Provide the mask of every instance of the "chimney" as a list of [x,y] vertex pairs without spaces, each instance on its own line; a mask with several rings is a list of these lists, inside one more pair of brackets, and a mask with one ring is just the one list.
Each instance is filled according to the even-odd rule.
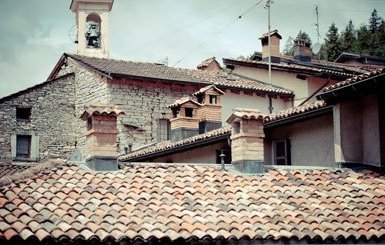
[[242,173],[249,174],[260,174],[265,172],[264,159],[264,140],[263,121],[264,117],[259,110],[251,109],[241,109],[239,108],[234,110],[231,116],[227,119],[227,123],[231,124],[232,128],[231,137],[231,145],[232,165],[234,169]]
[[225,94],[224,92],[213,85],[209,85],[199,90],[199,91],[193,94],[196,96],[198,101],[201,105],[198,109],[199,127],[199,133],[202,134],[222,127],[222,121],[221,108],[222,110],[221,101],[221,96]]
[[215,57],[211,57],[201,62],[197,67],[197,69],[202,70],[218,71],[221,70],[221,67],[219,63],[217,62]]
[[[277,30],[270,31],[271,54],[271,62],[274,63],[280,63],[280,41],[282,38],[280,34],[279,34]],[[259,39],[261,40],[262,48],[262,60],[264,61],[268,61],[269,53],[268,37],[269,35],[268,33],[264,33]]]
[[294,40],[294,59],[295,59],[301,62],[307,62],[311,61],[312,53],[312,52],[310,48],[310,43],[303,39],[298,38]]
[[198,109],[201,105],[197,102],[188,97],[175,101],[173,104],[169,105],[173,113],[173,117],[170,121],[171,125],[171,140],[176,141],[194,136],[199,134],[199,119],[197,113]]
[[80,118],[87,122],[86,143],[86,152],[87,150],[86,164],[90,169],[98,171],[112,171],[118,169],[117,158],[118,149],[117,144],[117,116],[125,113],[115,108],[110,108],[103,105],[94,105],[88,107],[84,112]]

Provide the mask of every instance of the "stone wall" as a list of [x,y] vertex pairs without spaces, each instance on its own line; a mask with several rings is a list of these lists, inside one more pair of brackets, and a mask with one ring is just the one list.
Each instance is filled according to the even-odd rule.
[[[31,156],[36,160],[47,157],[48,155],[55,156],[66,156],[70,154],[75,147],[76,132],[72,129],[76,127],[77,118],[75,116],[75,104],[74,95],[75,91],[74,82],[74,74],[69,74],[52,81],[43,83],[10,96],[3,98],[0,102],[0,128],[1,132],[0,139],[0,162],[11,162],[12,158],[12,154],[16,149],[16,135],[30,135],[32,139],[31,146]],[[19,107],[31,107],[31,113],[30,120],[17,120],[16,115],[16,109]],[[33,159],[23,159],[27,161]]]
[[133,144],[133,149],[146,144],[152,143],[157,141],[158,120],[163,118],[172,119],[172,112],[167,106],[171,104],[176,100],[192,94],[201,88],[197,86],[173,83],[125,80],[109,80],[107,86],[108,97],[107,102],[116,106],[121,110],[125,112],[125,115],[119,116],[118,120],[119,140],[120,153],[124,153],[124,146],[130,143]]

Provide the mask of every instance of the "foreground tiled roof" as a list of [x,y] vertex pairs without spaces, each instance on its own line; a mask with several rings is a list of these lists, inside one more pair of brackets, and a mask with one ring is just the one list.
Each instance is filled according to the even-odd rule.
[[214,83],[223,86],[236,89],[247,90],[251,90],[263,93],[272,93],[292,96],[293,92],[276,86],[268,85],[264,83],[251,80],[245,79],[230,75],[222,71],[211,71],[174,68],[159,64],[152,63],[136,62],[102,58],[89,57],[70,54],[65,54],[74,59],[84,66],[88,67],[108,76],[113,77],[125,76],[137,78],[146,78],[180,82],[196,83],[209,85]]
[[156,144],[152,146],[137,150],[125,155],[119,157],[119,161],[128,161],[153,154],[171,150],[175,151],[177,148],[184,147],[190,145],[195,145],[202,142],[226,135],[229,135],[231,131],[229,127],[224,127],[219,129],[213,130],[203,134],[201,134],[184,139],[174,142],[170,141],[166,141]]
[[264,119],[264,122],[267,123],[283,119],[286,119],[291,117],[309,112],[323,108],[327,106],[326,102],[322,100],[318,100],[313,102],[309,102],[303,105],[294,107],[275,113],[267,115]]
[[384,241],[385,231],[385,179],[374,172],[355,172],[348,170],[272,170],[261,176],[244,176],[220,170],[217,166],[181,165],[165,165],[128,165],[115,172],[91,172],[75,165],[66,165],[2,187],[0,191],[0,239],[6,240],[53,241],[62,242],[87,240],[128,242],[137,241],[186,241],[218,239],[273,241],[284,241],[341,242],[346,241],[371,242]]
[[335,89],[341,88],[364,80],[369,79],[374,77],[385,73],[385,67],[381,68],[377,68],[363,74],[352,77],[344,81],[325,87],[322,91],[322,92],[326,92],[331,91]]

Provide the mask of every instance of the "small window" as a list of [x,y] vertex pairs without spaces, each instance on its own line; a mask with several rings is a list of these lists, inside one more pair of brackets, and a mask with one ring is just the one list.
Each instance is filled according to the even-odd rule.
[[197,96],[197,99],[198,103],[203,104],[204,102],[204,96],[202,96],[201,94]]
[[185,117],[193,117],[193,108],[185,108]]
[[16,116],[17,120],[30,120],[31,114],[31,108],[16,108]]
[[211,95],[209,96],[210,104],[217,104],[217,96],[215,95]]
[[170,139],[170,121],[167,119],[159,119],[158,124],[158,142],[160,142],[165,141]]
[[289,138],[285,140],[273,141],[273,154],[274,164],[277,165],[291,165],[290,143],[290,142]]
[[87,130],[91,130],[93,128],[93,124],[92,117],[89,117],[87,120]]
[[16,139],[16,157],[26,158],[30,158],[31,154],[31,136],[29,135],[18,135]]

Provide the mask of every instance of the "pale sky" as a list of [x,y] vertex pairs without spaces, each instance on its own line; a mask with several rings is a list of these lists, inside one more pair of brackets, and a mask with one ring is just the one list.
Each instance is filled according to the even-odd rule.
[[[223,58],[233,58],[242,55],[248,55],[261,50],[259,36],[267,31],[267,11],[263,7],[266,0],[256,7],[250,8],[261,0],[115,0],[110,16],[110,50],[111,58],[148,62],[157,62],[168,57],[170,67],[181,60],[176,66],[180,67],[193,68],[203,60],[214,55],[219,62]],[[75,47],[68,34],[75,23],[75,15],[69,10],[70,0],[0,0],[0,7],[0,64],[0,98],[44,81],[60,57],[64,52],[75,53]],[[295,37],[300,30],[307,32],[312,39],[313,43],[317,43],[315,5],[319,6],[319,14],[321,41],[325,36],[328,28],[334,21],[340,30],[344,29],[350,18],[356,27],[367,23],[373,9],[376,8],[380,16],[385,18],[385,0],[274,0],[271,10],[272,29],[278,29],[283,38],[281,44],[281,49],[289,36]],[[246,12],[242,19],[237,18]]]

